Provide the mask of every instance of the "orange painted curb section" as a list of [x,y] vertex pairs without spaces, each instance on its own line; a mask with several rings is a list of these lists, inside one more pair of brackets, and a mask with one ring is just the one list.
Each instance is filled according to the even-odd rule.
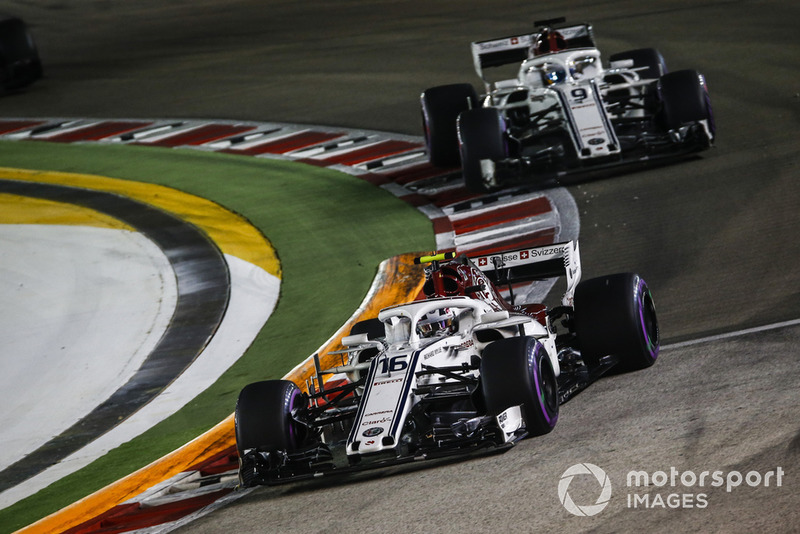
[[[226,449],[235,446],[234,415],[232,414],[207,432],[178,449],[145,467],[66,507],[18,531],[17,534],[63,532],[105,512],[201,462],[208,460]],[[361,307],[351,318],[318,352],[324,355],[341,347],[341,338],[349,332],[352,325],[361,320],[376,317],[380,309],[391,305],[414,300],[421,291],[424,280],[424,271],[420,265],[413,265],[414,254],[405,254],[382,261],[371,289]],[[305,390],[305,380],[314,374],[313,357],[309,357],[285,377]],[[338,365],[339,355],[321,356],[322,367]]]

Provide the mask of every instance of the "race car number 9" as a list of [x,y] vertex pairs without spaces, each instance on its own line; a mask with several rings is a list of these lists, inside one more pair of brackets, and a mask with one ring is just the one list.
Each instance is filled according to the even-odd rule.
[[588,98],[588,93],[585,88],[579,87],[571,90],[570,94],[572,98],[577,102],[575,103],[580,103],[584,100]]

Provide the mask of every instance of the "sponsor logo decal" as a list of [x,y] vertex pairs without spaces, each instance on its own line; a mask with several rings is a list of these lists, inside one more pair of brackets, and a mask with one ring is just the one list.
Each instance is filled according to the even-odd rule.
[[437,355],[442,353],[445,349],[441,347],[438,347],[433,350],[425,354],[423,357],[424,360],[427,360]]
[[[622,505],[629,509],[684,509],[689,508],[704,509],[711,506],[713,498],[720,499],[734,491],[745,491],[738,488],[779,488],[783,486],[784,469],[779,466],[775,469],[763,472],[752,470],[745,473],[739,471],[705,470],[698,472],[690,470],[682,471],[673,466],[666,470],[650,472],[642,470],[628,470],[623,488],[627,488],[627,494]],[[573,515],[586,517],[596,515],[603,511],[610,502],[612,491],[610,479],[603,469],[591,463],[579,463],[568,468],[562,475],[558,484],[558,496],[565,509]],[[590,493],[583,492],[580,487],[572,493],[580,496],[579,501],[586,501],[587,494],[591,498],[586,502],[577,503],[570,494],[570,485],[578,476],[589,480]],[[710,496],[708,488],[723,488],[725,493],[717,492]],[[581,487],[583,480],[575,485]],[[591,500],[596,495],[596,499],[592,505]]]
[[364,416],[365,418],[372,417],[379,415],[390,414],[394,412],[391,410],[383,410],[381,411],[373,412],[369,413]]
[[383,433],[384,429],[381,427],[373,427],[364,431],[362,434],[365,437],[374,437],[379,435]]
[[395,379],[391,379],[373,383],[373,386],[378,386],[392,383],[401,382],[403,381],[403,378],[397,378]]
[[[570,467],[563,473],[558,485],[558,493],[560,501],[567,511],[576,516],[592,516],[601,512],[607,505],[611,497],[611,483],[604,470],[593,464],[589,463],[580,463]],[[600,493],[594,504],[588,505],[577,505],[570,496],[568,492],[569,486],[573,479],[576,475],[590,475],[594,476],[601,488]]]
[[369,426],[383,424],[390,422],[391,422],[392,418],[390,417],[383,417],[383,418],[375,420],[367,421],[363,422],[360,426]]

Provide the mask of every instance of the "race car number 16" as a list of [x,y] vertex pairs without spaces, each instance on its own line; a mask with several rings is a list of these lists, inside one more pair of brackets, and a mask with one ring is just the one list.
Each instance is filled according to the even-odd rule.
[[408,363],[405,360],[405,355],[400,355],[390,358],[384,358],[381,362],[382,367],[380,372],[383,374],[387,374],[391,372],[398,372],[404,370],[408,367]]

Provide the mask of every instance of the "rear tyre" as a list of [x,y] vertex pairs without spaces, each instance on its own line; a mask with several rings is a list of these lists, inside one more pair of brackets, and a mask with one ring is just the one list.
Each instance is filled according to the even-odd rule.
[[459,165],[459,153],[456,128],[457,117],[461,112],[477,105],[478,97],[474,87],[470,84],[463,83],[439,86],[428,89],[422,93],[421,98],[422,117],[425,139],[430,161],[434,165],[444,167],[455,167]]
[[555,427],[559,414],[558,386],[550,359],[543,345],[531,336],[498,340],[492,343],[484,350],[480,364],[482,388],[485,405],[488,413],[496,416],[512,406],[523,405],[529,435],[534,436],[548,433]]
[[676,129],[684,125],[707,119],[712,143],[715,137],[715,127],[710,99],[703,77],[696,70],[682,70],[669,73],[662,76],[659,82],[659,91],[662,107],[662,118],[666,129]]
[[235,412],[235,433],[238,452],[242,456],[246,450],[255,448],[262,452],[293,451],[301,447],[307,439],[307,429],[292,418],[292,411],[305,406],[305,400],[301,391],[293,382],[286,380],[269,380],[250,384],[244,387],[240,393]]
[[9,17],[4,19],[0,18],[0,89],[10,91],[22,88],[42,77],[42,68],[37,49],[32,37],[28,31],[26,25],[21,19],[14,17]]
[[640,78],[655,79],[659,78],[668,72],[665,60],[662,55],[658,50],[651,48],[642,48],[614,54],[609,57],[609,62],[628,60],[632,60],[634,68],[646,67],[645,69],[637,71]]
[[368,339],[373,340],[377,338],[385,336],[385,328],[384,323],[377,318],[373,318],[360,321],[354,324],[350,331],[350,335],[356,335],[364,333],[368,334]]
[[497,187],[494,177],[487,179],[484,175],[481,164],[481,160],[488,160],[497,161],[507,158],[507,149],[505,139],[505,123],[499,111],[494,108],[481,108],[465,111],[458,116],[458,138],[463,174],[466,188],[474,192],[488,192]]
[[574,300],[574,313],[575,327],[581,353],[590,365],[596,365],[601,357],[608,355],[618,356],[617,370],[630,371],[646,368],[654,364],[659,352],[659,331],[653,298],[645,281],[634,273],[621,273],[588,280],[580,283],[576,288]]

